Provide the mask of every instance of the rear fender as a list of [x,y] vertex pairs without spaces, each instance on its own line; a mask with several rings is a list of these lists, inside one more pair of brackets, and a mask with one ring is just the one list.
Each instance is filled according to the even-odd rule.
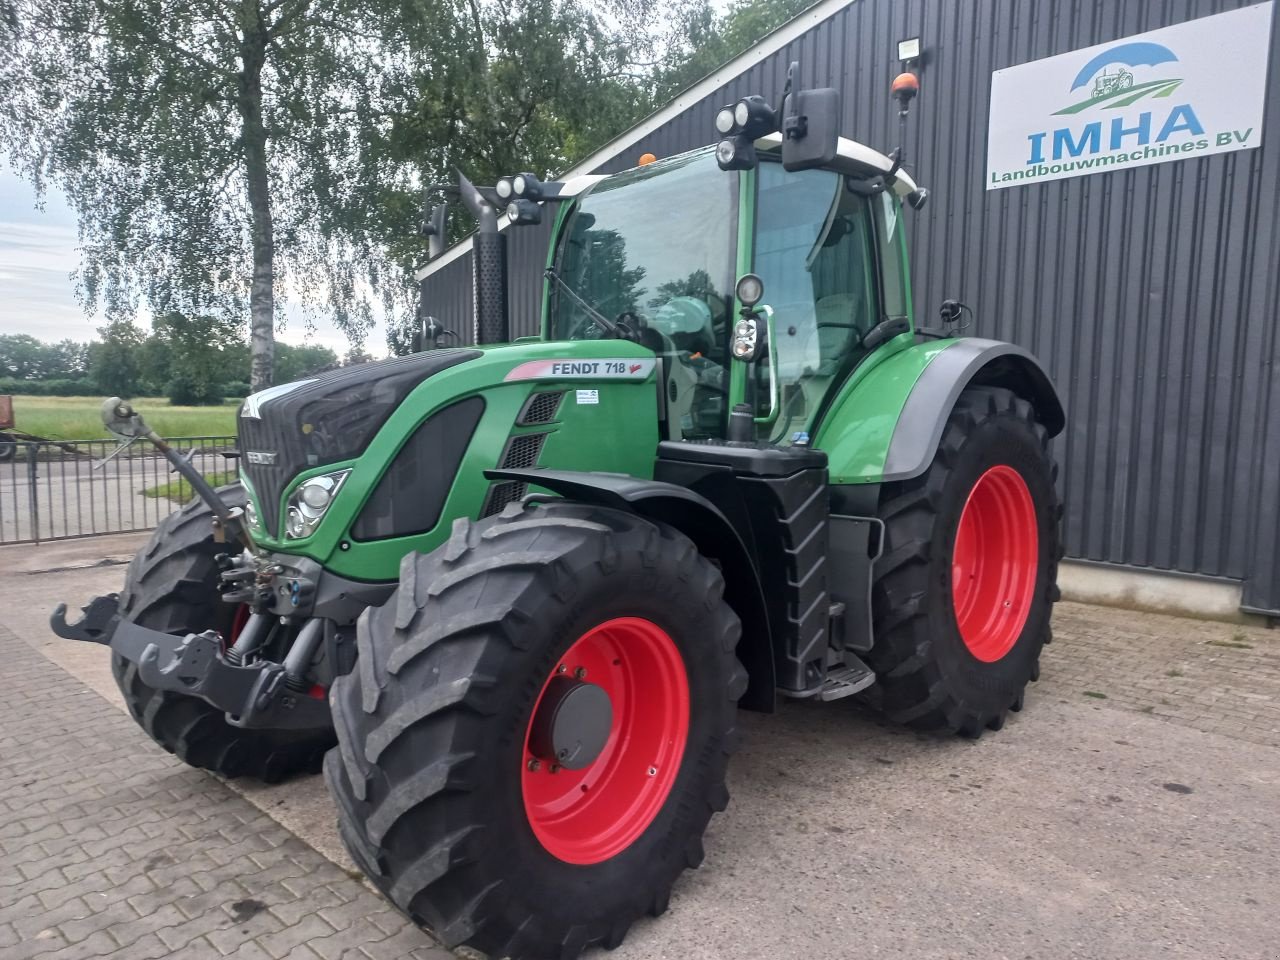
[[1061,432],[1065,424],[1064,410],[1053,384],[1035,357],[1015,344],[977,338],[931,340],[897,352],[845,387],[818,429],[812,445],[827,452],[832,484],[860,484],[908,480],[923,473],[932,461],[950,413],[964,388],[976,385],[1002,386],[1031,402],[1051,437]]
[[911,479],[925,472],[932,462],[947,421],[964,389],[980,385],[1005,387],[1030,402],[1051,438],[1061,432],[1065,425],[1065,412],[1052,382],[1035,357],[1027,351],[1011,343],[966,337],[939,354],[923,371],[913,387],[895,427],[885,460],[883,482]]
[[775,703],[775,672],[769,623],[758,574],[748,548],[734,526],[716,506],[695,491],[673,484],[616,474],[545,470],[497,470],[484,472],[490,480],[514,480],[541,487],[569,499],[625,511],[671,525],[690,538],[701,554],[719,563],[725,580],[725,599],[742,622],[742,634],[736,653],[749,674],[749,685],[738,705],[746,709],[772,713]]

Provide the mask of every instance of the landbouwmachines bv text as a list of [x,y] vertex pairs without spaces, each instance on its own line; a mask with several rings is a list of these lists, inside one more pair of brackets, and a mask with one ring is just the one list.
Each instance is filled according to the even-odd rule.
[[[861,693],[895,722],[977,737],[1020,709],[1049,634],[1061,535],[1050,439],[1064,428],[1064,411],[1044,369],[1018,345],[957,335],[962,306],[948,300],[938,330],[914,324],[904,219],[927,199],[900,160],[838,136],[839,95],[789,82],[778,108],[756,95],[720,110],[715,145],[618,173],[545,183],[526,173],[480,188],[461,175],[425,224],[438,255],[450,200],[474,215],[475,346],[453,346],[341,369],[253,394],[238,413],[239,482],[214,491],[177,452],[162,448],[200,496],[163,522],[129,567],[123,593],[95,599],[77,624],[54,612],[59,635],[106,644],[131,714],[154,740],[192,766],[271,781],[323,767],[350,854],[391,901],[444,942],[497,958],[573,957],[590,945],[616,946],[639,915],[663,913],[678,874],[701,863],[707,822],[728,803],[725,777],[739,708],[770,712],[784,699],[830,701]],[[509,342],[503,230],[554,217],[539,336]],[[156,437],[128,403],[112,398],[103,417],[120,437]],[[894,82],[905,115],[915,77]]]

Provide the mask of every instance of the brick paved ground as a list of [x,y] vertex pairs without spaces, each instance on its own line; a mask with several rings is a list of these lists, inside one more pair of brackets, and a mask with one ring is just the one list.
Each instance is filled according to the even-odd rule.
[[1055,640],[1043,657],[1043,679],[1034,693],[1144,713],[1176,724],[1268,746],[1280,746],[1280,631],[1073,603],[1059,603],[1055,613]]
[[[1056,636],[1024,711],[1001,734],[973,742],[914,737],[850,704],[790,704],[773,716],[743,714],[744,746],[729,772],[733,803],[708,833],[709,868],[688,875],[677,887],[669,915],[640,924],[615,955],[620,960],[873,956],[930,958],[1053,957],[1116,960],[1275,960],[1273,905],[1280,897],[1279,839],[1274,816],[1280,793],[1280,632],[1062,603],[1055,617]],[[158,957],[446,958],[379,898],[313,849],[337,856],[332,811],[316,777],[250,790],[253,804],[216,779],[184,767],[152,745],[117,705],[103,649],[52,639],[46,621],[49,604],[118,589],[122,567],[11,577],[0,590],[0,717],[0,960]],[[833,921],[830,902],[850,905]]]
[[377,896],[214,778],[186,767],[146,740],[130,719],[0,625],[0,857],[0,958],[17,960],[44,955],[57,960],[109,957],[130,960],[161,957],[320,960],[423,960],[449,957]]

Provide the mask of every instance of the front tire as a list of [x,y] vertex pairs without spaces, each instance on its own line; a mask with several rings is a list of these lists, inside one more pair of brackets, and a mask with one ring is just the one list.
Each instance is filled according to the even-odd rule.
[[1038,679],[1041,648],[1051,640],[1050,616],[1058,595],[1055,573],[1062,553],[1059,526],[1061,510],[1054,486],[1056,468],[1049,451],[1049,437],[1030,404],[1004,388],[972,387],[964,390],[949,418],[932,465],[917,479],[884,485],[879,514],[885,525],[884,550],[874,569],[873,608],[875,643],[868,660],[877,674],[881,707],[890,719],[924,731],[956,732],[973,737],[1002,727],[1008,711],[1021,711],[1028,682]]
[[[341,835],[354,858],[389,899],[452,948],[463,944],[495,957],[573,957],[592,944],[618,945],[635,918],[664,911],[677,874],[703,860],[702,836],[712,814],[726,807],[725,764],[735,741],[736,702],[746,688],[746,674],[734,655],[741,624],[722,598],[723,578],[682,533],[620,511],[561,502],[514,505],[481,523],[457,520],[450,540],[431,554],[405,557],[397,594],[360,617],[358,669],[335,683],[331,697],[340,746],[326,757],[325,774],[338,807]],[[587,717],[607,696],[611,713],[584,720],[578,739],[545,744],[549,721],[580,706]],[[585,694],[571,709],[568,693]]]
[[[246,776],[274,784],[295,774],[319,772],[325,751],[335,742],[331,731],[246,729],[227,724],[225,714],[200,699],[150,687],[140,678],[137,665],[112,653],[112,671],[131,715],[155,742],[187,764],[232,778]],[[237,607],[223,602],[218,591],[219,573],[214,558],[235,548],[214,540],[211,510],[197,498],[161,522],[146,547],[130,561],[120,604],[121,618],[158,631],[179,635],[215,629],[225,638],[232,638],[237,621]],[[243,506],[247,497],[241,484],[232,484],[217,491],[230,507]]]

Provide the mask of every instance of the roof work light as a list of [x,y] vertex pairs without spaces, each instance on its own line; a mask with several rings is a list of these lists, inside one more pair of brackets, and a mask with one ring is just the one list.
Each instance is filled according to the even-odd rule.
[[778,129],[777,116],[772,106],[759,95],[752,95],[743,98],[735,104],[727,105],[717,112],[714,122],[717,131],[723,138],[716,147],[717,164],[724,170],[752,169],[757,161],[754,145],[755,140]]

